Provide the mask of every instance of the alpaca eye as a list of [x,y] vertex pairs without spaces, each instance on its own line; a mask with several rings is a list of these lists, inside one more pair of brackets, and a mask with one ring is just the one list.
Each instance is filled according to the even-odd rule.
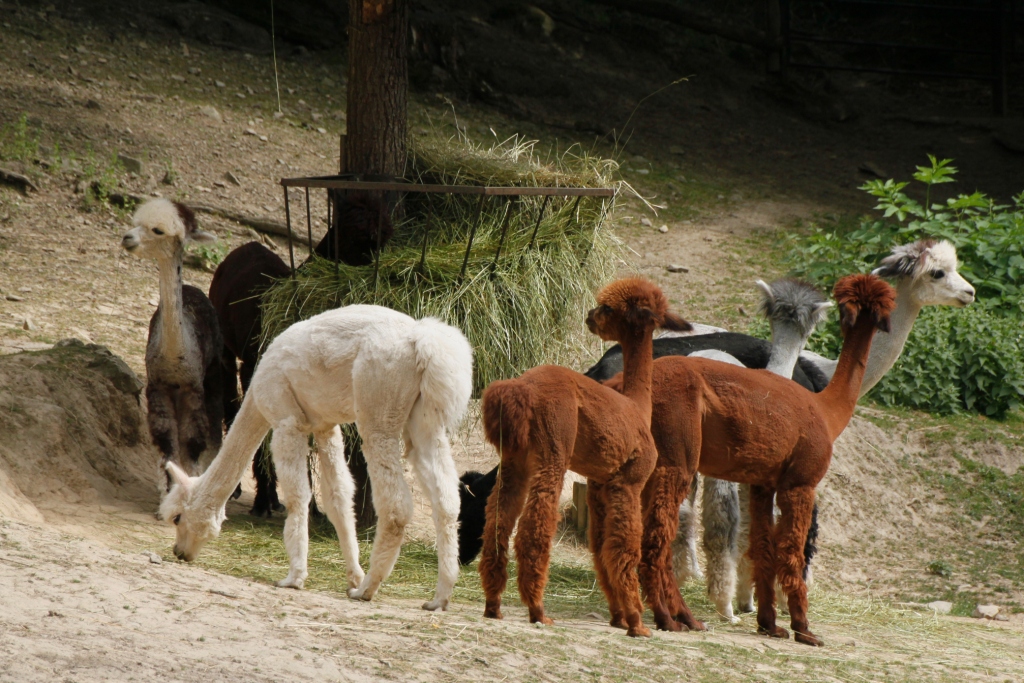
[[181,514],[177,514],[173,519],[173,523],[177,526],[179,523],[181,518]]
[[935,279],[940,279],[944,277],[945,276],[945,272],[941,270],[934,270],[936,271],[932,271],[931,276]]
[[161,236],[165,234],[164,231],[158,228],[154,228],[153,227],[152,232],[157,235],[161,235]]

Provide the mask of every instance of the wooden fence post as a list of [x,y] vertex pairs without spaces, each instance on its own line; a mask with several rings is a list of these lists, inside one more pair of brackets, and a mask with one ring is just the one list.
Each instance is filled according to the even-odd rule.
[[573,503],[575,510],[575,527],[577,532],[581,534],[585,534],[587,530],[588,518],[587,493],[587,483],[574,482],[573,487]]

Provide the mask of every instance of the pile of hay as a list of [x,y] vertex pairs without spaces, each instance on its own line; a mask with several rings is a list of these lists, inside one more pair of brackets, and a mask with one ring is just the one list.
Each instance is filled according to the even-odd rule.
[[[593,293],[612,276],[619,243],[606,226],[614,199],[551,197],[539,227],[535,224],[544,198],[525,197],[515,202],[491,196],[480,205],[478,196],[409,194],[403,198],[394,237],[380,255],[378,273],[373,265],[354,267],[317,258],[309,263],[292,279],[279,280],[263,297],[264,340],[269,340],[291,324],[337,306],[362,303],[386,306],[416,317],[433,316],[462,329],[475,349],[475,389],[479,391],[493,380],[515,376],[543,362],[580,366],[585,345],[597,342],[584,328],[585,313],[593,304]],[[609,187],[616,163],[571,150],[544,164],[537,158],[532,145],[514,138],[485,149],[462,138],[420,142],[410,153],[411,178],[414,182],[476,185]],[[468,238],[480,206],[481,214],[464,277],[460,277]],[[500,257],[494,262],[507,212],[511,212]]]

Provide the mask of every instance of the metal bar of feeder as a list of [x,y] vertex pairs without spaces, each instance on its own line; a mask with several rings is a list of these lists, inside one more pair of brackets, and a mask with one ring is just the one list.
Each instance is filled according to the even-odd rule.
[[286,221],[291,273],[292,279],[295,279],[296,272],[294,260],[294,256],[292,230],[290,212],[289,191],[288,186],[284,186],[284,195],[286,214]]
[[516,198],[511,196],[507,201],[505,218],[504,219],[500,236],[493,263],[492,262],[491,268],[492,274],[496,269],[497,265],[506,235],[511,220],[512,212],[512,205]]
[[378,216],[376,236],[376,247],[374,269],[374,290],[375,296],[377,290],[380,259],[380,255],[382,239],[382,231],[383,215],[385,210],[384,203],[388,197],[382,196],[382,200],[378,205]]
[[481,194],[478,202],[475,219],[470,233],[464,258],[459,278],[460,280],[464,277],[467,267],[473,240],[481,219],[483,203],[486,195]]
[[309,189],[308,186],[305,190],[305,196],[307,220],[307,230],[308,244],[310,252],[310,258],[312,255],[313,245],[311,223],[311,211]]
[[487,186],[422,184],[399,182],[382,182],[342,180],[335,176],[323,176],[321,177],[287,178],[281,179],[280,183],[287,187],[305,187],[373,191],[387,191],[427,193],[461,194],[495,196],[565,196],[612,197],[616,192],[615,188],[547,187],[501,187]]
[[533,248],[544,213],[550,200],[550,196],[546,196],[537,217],[535,227],[528,248],[528,250]]
[[[332,217],[332,200],[330,191],[328,190],[326,193],[327,203],[326,201],[327,217],[327,231],[329,234],[330,230]],[[310,245],[312,250],[312,243],[311,245]]]
[[419,269],[421,273],[424,272],[425,266],[425,259],[427,248],[429,232],[433,216],[433,206],[428,195],[427,199],[428,207],[423,238],[421,257],[419,265]]

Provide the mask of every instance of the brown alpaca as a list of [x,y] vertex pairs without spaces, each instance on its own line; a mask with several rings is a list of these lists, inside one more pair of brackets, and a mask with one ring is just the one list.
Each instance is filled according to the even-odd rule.
[[[895,305],[894,289],[873,275],[854,275],[839,280],[834,291],[845,339],[836,372],[825,390],[817,394],[766,370],[752,370],[701,358],[664,357],[654,361],[652,432],[659,452],[656,468],[644,490],[644,532],[640,578],[659,629],[680,630],[677,620],[693,629],[693,618],[680,594],[672,573],[671,540],[675,538],[679,506],[686,496],[695,469],[708,476],[750,485],[751,540],[749,554],[754,566],[759,632],[784,639],[789,633],[776,625],[774,586],[776,576],[787,595],[792,627],[797,641],[812,645],[822,644],[808,629],[806,586],[802,577],[804,561],[803,544],[810,524],[816,487],[829,467],[833,444],[853,414],[875,330],[888,331],[890,314]],[[775,494],[782,513],[777,526],[773,523],[772,502]],[[610,386],[626,385],[618,376],[609,381]]]
[[591,516],[589,541],[599,581],[609,603],[612,625],[628,628],[629,636],[650,636],[642,621],[636,568],[640,560],[641,527],[641,493],[658,457],[649,429],[651,414],[652,331],[657,327],[683,331],[691,326],[670,311],[661,289],[645,279],[631,278],[610,283],[597,295],[598,306],[587,315],[588,329],[607,341],[620,341],[624,351],[624,380],[621,394],[569,369],[555,366],[535,367],[516,379],[493,382],[483,394],[483,419],[486,438],[500,453],[498,481],[487,502],[482,555],[479,568],[486,600],[485,617],[501,619],[501,596],[507,583],[508,539],[518,517],[520,523],[515,542],[520,597],[527,606],[531,623],[552,624],[543,609],[543,593],[547,582],[550,547],[556,529],[558,497],[567,468],[588,478],[588,502]]

